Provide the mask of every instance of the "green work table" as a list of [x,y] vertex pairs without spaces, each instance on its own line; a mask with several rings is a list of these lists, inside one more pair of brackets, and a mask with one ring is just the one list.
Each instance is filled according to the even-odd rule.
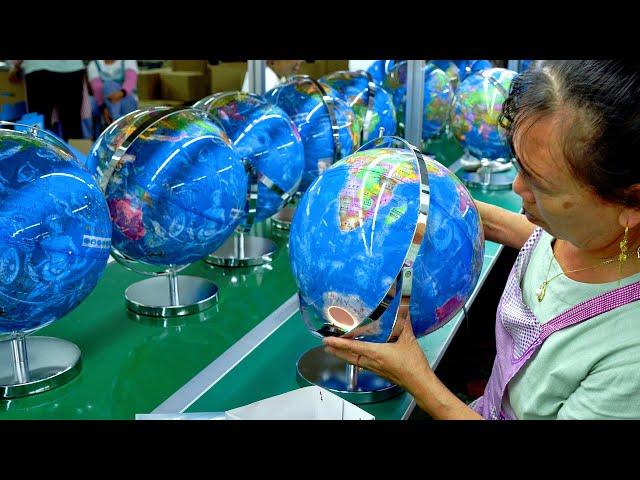
[[[0,419],[134,419],[135,413],[226,410],[297,388],[295,367],[298,357],[308,349],[320,344],[320,340],[310,334],[299,316],[295,282],[290,270],[286,235],[276,229],[268,221],[254,227],[252,233],[274,239],[279,247],[271,263],[257,267],[230,269],[210,267],[199,261],[183,272],[213,280],[219,287],[219,305],[200,314],[168,319],[164,323],[130,314],[125,307],[124,292],[127,287],[145,277],[127,270],[118,263],[110,263],[98,285],[82,304],[63,318],[38,331],[33,335],[58,337],[75,343],[82,351],[82,367],[78,376],[61,387],[32,396],[0,401]],[[461,313],[444,327],[419,340],[433,366],[437,365],[463,319]],[[415,404],[409,394],[404,393],[387,401],[361,406],[379,419],[399,419],[408,417]],[[520,199],[510,191],[471,191],[474,198],[515,211],[520,211]],[[497,244],[486,242],[485,257],[480,280],[474,294],[478,292],[501,249]]]

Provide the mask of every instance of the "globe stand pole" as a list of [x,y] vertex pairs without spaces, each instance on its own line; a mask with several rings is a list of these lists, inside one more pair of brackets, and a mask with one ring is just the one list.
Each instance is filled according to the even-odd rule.
[[[469,187],[479,188],[485,190],[510,190],[515,179],[516,173],[511,162],[501,162],[484,158],[478,160],[470,156],[465,159],[468,162],[479,163],[479,168],[475,171],[466,171],[459,174],[460,177],[464,184]],[[473,160],[468,159],[473,158]]]
[[271,261],[273,255],[277,249],[277,244],[271,240],[262,237],[252,236],[246,236],[242,232],[236,233],[226,240],[222,246],[212,254],[203,259],[208,264],[221,267],[243,267],[260,265]]
[[282,230],[289,231],[291,227],[292,220],[296,210],[296,206],[289,204],[282,209],[271,217],[273,227]]
[[172,306],[176,306],[180,304],[179,289],[177,274],[174,270],[171,270],[169,274],[170,299],[170,303]]
[[363,368],[359,368],[325,352],[322,346],[307,351],[299,359],[296,365],[298,385],[302,386],[315,385],[330,391],[335,394],[354,404],[372,403],[386,400],[403,392],[402,388],[375,374]]
[[36,394],[56,388],[68,382],[79,373],[81,366],[81,356],[79,348],[74,344],[65,340],[51,337],[27,337],[22,333],[14,333],[9,340],[0,341],[0,399],[8,399]]
[[125,297],[127,308],[136,314],[148,317],[156,317],[161,324],[166,325],[162,318],[190,315],[199,313],[215,305],[218,300],[218,288],[216,284],[205,278],[185,275],[179,275],[172,265],[167,274],[146,279],[130,285],[125,291]]
[[289,231],[290,230],[293,217],[296,211],[296,204],[298,200],[302,197],[302,192],[299,191],[294,194],[290,203],[289,203],[275,214],[271,216],[272,226],[277,229],[285,231]]
[[358,383],[358,368],[354,365],[347,363],[346,367],[347,369],[346,375],[348,380],[348,391],[356,391]]

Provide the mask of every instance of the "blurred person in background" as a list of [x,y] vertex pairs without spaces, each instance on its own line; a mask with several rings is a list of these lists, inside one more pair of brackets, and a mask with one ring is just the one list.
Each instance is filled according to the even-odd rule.
[[93,95],[92,100],[92,111],[94,122],[94,132],[96,136],[113,121],[133,111],[138,108],[137,87],[138,68],[136,60],[92,60],[87,67],[88,78]]
[[29,112],[36,112],[43,115],[46,130],[53,131],[52,114],[56,107],[61,127],[60,134],[65,141],[71,138],[82,138],[81,113],[85,67],[82,60],[13,60],[9,76],[10,82],[19,83],[23,74],[24,76],[27,99],[27,108]]
[[[269,91],[284,82],[290,76],[296,74],[299,70],[303,60],[267,60],[265,70],[265,91]],[[249,92],[249,83],[248,72],[246,72],[244,78],[242,89],[243,92]]]

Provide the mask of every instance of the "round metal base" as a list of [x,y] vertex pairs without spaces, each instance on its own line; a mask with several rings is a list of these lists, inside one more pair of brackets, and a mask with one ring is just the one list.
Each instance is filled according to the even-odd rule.
[[288,205],[271,217],[273,227],[278,229],[285,230],[290,230],[292,220],[296,210],[295,206]]
[[507,190],[511,189],[516,176],[515,169],[512,168],[502,172],[492,172],[489,176],[481,175],[476,172],[469,172],[459,173],[460,178],[466,186],[471,187],[480,188],[488,190]]
[[216,304],[218,300],[218,287],[212,282],[204,278],[184,275],[177,275],[178,295],[179,300],[177,305],[172,305],[170,298],[170,285],[168,276],[154,277],[140,281],[128,287],[125,292],[125,297],[127,308],[137,314],[155,317],[167,317],[189,315],[201,312]]
[[51,337],[25,336],[29,369],[29,381],[25,383],[19,383],[14,373],[12,357],[11,340],[0,341],[0,399],[6,399],[31,395],[47,391],[58,387],[68,382],[80,372],[81,366],[81,353],[77,345],[65,340]]
[[357,404],[372,403],[386,400],[403,392],[401,387],[392,383],[386,379],[362,368],[358,372],[358,382],[355,390],[350,390],[347,375],[347,368],[349,364],[331,354],[326,353],[323,347],[316,347],[304,353],[299,359],[296,366],[298,384],[302,386],[316,385],[326,389],[352,403]]
[[239,245],[240,239],[237,235],[233,235],[217,250],[212,254],[202,259],[207,263],[215,266],[230,267],[243,267],[260,265],[271,261],[273,253],[277,250],[277,244],[271,240],[265,238],[252,236],[243,236],[243,245]]

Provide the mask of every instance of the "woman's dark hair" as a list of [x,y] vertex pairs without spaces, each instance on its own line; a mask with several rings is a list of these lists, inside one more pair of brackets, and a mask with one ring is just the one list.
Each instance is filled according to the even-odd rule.
[[640,62],[617,60],[561,60],[537,62],[528,70],[514,78],[498,121],[505,130],[513,152],[513,138],[518,129],[550,114],[562,111],[570,114],[570,124],[563,148],[569,169],[578,179],[605,200],[630,207],[640,208],[640,188],[629,188],[640,183]]

